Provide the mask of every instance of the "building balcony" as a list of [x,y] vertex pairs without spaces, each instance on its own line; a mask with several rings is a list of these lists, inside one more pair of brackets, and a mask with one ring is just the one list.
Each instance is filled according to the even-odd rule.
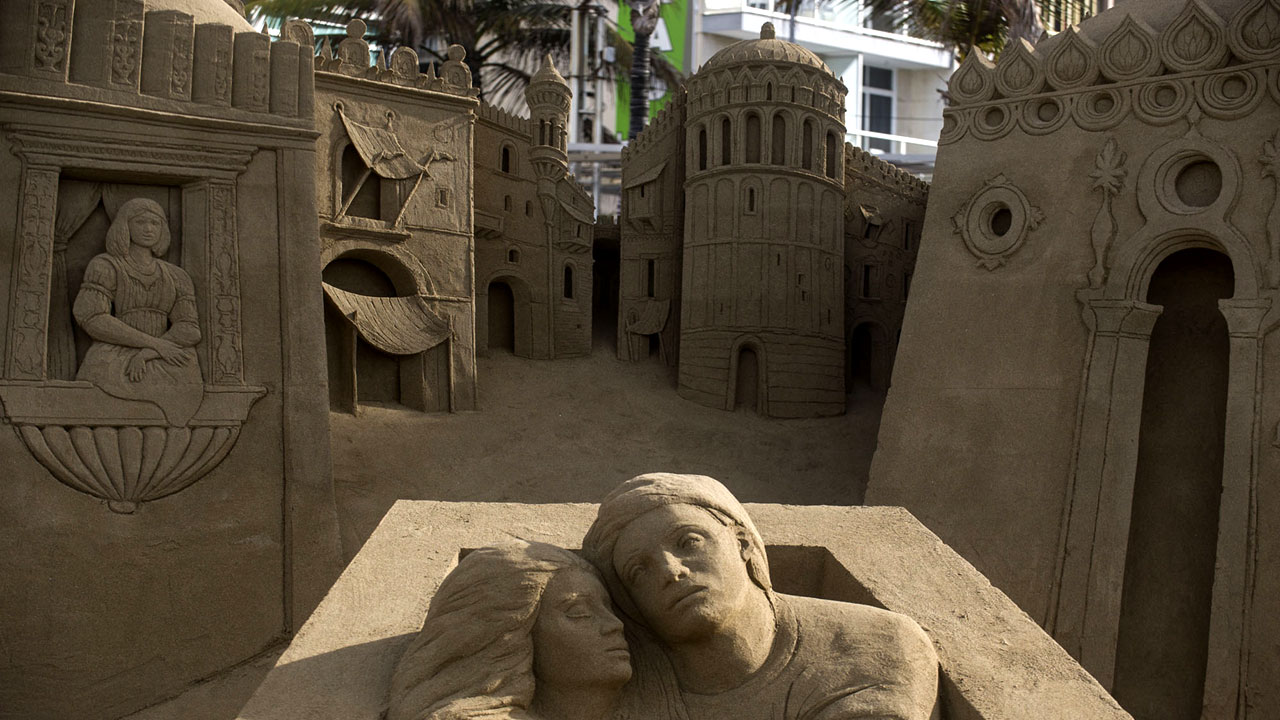
[[[822,56],[846,57],[860,55],[873,64],[904,69],[948,69],[951,64],[951,56],[940,44],[901,33],[864,27],[865,11],[857,7],[838,9],[833,2],[809,0],[802,5],[795,18],[795,41]],[[701,32],[737,39],[759,38],[760,26],[767,21],[775,24],[778,38],[791,39],[791,16],[776,9],[779,4],[774,0],[706,0],[701,11]]]

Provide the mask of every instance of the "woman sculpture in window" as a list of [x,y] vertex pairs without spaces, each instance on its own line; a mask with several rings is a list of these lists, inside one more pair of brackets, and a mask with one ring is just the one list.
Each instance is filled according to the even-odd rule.
[[192,280],[184,270],[159,258],[168,252],[170,233],[164,212],[157,202],[139,197],[123,203],[106,234],[106,253],[95,256],[88,265],[72,311],[77,322],[94,340],[80,366],[76,379],[89,381],[113,397],[151,402],[161,409],[170,425],[184,427],[199,407],[203,396],[202,376],[194,348],[201,338]]
[[611,717],[622,686],[630,679],[632,670],[622,623],[613,613],[611,600],[593,567],[571,552],[547,544],[521,542],[506,547],[477,549],[464,557],[442,583],[431,602],[423,628],[400,659],[393,676],[387,720],[591,720]]

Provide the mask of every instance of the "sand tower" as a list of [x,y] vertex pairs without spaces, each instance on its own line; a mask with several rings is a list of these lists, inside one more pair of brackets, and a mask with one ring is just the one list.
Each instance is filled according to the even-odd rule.
[[843,111],[846,88],[812,51],[775,38],[772,24],[764,24],[760,38],[739,42],[717,53],[689,80],[686,128],[686,207],[679,391],[682,396],[705,405],[730,409],[744,406],[769,416],[796,417],[840,414],[845,408],[843,361]]

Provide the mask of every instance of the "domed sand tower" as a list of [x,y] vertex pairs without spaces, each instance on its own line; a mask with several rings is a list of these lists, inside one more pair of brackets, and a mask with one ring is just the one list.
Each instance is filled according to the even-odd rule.
[[718,52],[689,81],[686,126],[686,210],[679,377],[681,396],[712,407],[745,407],[776,418],[839,415],[845,408],[843,357],[843,155],[845,87],[816,55],[803,47],[775,38],[772,24],[764,24],[759,38],[740,42]]

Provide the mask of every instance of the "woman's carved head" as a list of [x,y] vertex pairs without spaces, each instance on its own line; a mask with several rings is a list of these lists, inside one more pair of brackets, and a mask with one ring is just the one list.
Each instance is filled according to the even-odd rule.
[[387,720],[461,720],[465,718],[528,718],[539,687],[551,684],[619,688],[630,678],[631,668],[621,622],[612,614],[609,597],[591,565],[567,550],[544,544],[523,542],[503,547],[478,549],[468,554],[445,579],[432,600],[424,626],[400,660],[393,675]]
[[148,248],[155,257],[162,257],[167,254],[172,239],[164,211],[156,201],[145,198],[134,198],[125,202],[119,209],[107,232],[105,245],[107,252],[116,257],[124,257],[128,254],[131,244],[137,244]]

